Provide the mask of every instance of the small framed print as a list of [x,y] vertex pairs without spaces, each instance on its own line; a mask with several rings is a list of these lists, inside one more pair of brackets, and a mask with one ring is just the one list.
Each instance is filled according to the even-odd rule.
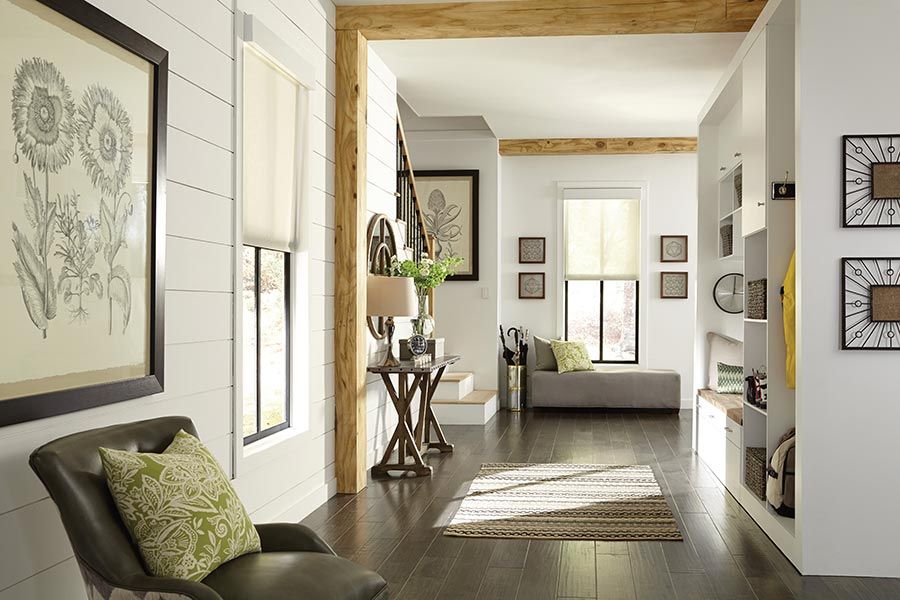
[[688,236],[684,235],[660,235],[660,262],[667,263],[681,263],[688,262]]
[[546,261],[546,237],[518,237],[519,251],[519,264],[544,264]]
[[843,295],[842,304],[842,350],[900,350],[900,258],[842,258]]
[[519,299],[545,299],[545,273],[541,272],[523,272],[518,275],[519,279],[518,284],[518,295]]
[[686,299],[688,296],[688,272],[660,272],[660,297],[664,299]]

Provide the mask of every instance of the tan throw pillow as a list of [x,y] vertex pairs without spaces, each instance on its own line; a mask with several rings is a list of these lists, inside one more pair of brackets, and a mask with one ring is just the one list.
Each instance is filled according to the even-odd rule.
[[579,341],[570,341],[552,340],[551,343],[552,350],[558,365],[558,373],[564,373],[578,371],[593,371],[593,365],[590,359],[588,352],[584,343]]
[[557,362],[552,349],[551,340],[534,335],[535,362],[535,370],[542,371],[557,371],[558,367]]
[[156,576],[200,581],[221,564],[242,555],[261,550],[260,538],[245,509],[215,458],[197,438],[181,430],[167,449],[161,454],[132,452],[103,448],[99,449],[109,488],[122,519],[138,547],[149,572]]

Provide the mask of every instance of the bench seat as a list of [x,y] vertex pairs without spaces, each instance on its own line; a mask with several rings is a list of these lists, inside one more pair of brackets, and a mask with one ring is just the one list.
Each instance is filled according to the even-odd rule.
[[742,396],[739,394],[724,394],[708,389],[700,389],[697,394],[714,407],[726,414],[727,417],[736,423],[742,425],[743,407]]
[[534,371],[531,378],[532,392],[531,400],[534,407],[660,409],[679,410],[681,405],[680,392],[680,373],[670,370],[653,370],[630,368],[605,369],[575,372],[561,374],[555,371]]

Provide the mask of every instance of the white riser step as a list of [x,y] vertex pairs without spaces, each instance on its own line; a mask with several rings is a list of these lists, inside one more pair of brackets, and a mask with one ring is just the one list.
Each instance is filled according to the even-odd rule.
[[474,391],[474,375],[471,373],[459,372],[447,372],[442,377],[432,400],[449,400],[456,401],[461,400],[470,394]]
[[432,400],[432,408],[439,422],[445,425],[484,425],[495,415],[498,409],[498,399],[497,392],[493,390],[475,390],[460,400]]

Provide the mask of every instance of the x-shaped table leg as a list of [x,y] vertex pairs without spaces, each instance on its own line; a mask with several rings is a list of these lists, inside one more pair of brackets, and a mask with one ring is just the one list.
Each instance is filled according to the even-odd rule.
[[[417,443],[409,426],[408,416],[410,411],[415,391],[423,377],[420,373],[414,376],[412,384],[407,388],[405,376],[401,378],[399,395],[388,373],[381,373],[382,379],[398,415],[398,423],[380,462],[371,468],[371,472],[373,476],[386,474],[390,471],[408,471],[413,472],[417,475],[431,475],[432,467],[424,463]],[[395,446],[398,452],[398,463],[390,463]],[[406,452],[413,460],[412,464],[406,464]]]

